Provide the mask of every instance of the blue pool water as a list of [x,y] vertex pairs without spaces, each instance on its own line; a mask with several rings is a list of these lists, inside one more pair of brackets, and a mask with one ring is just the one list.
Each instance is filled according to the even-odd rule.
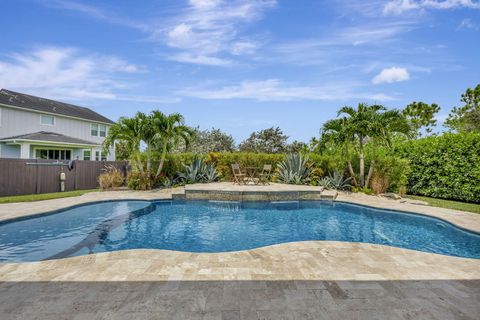
[[317,240],[360,242],[373,243],[448,255],[480,259],[480,235],[460,229],[441,220],[423,216],[347,204],[316,201],[294,202],[238,202],[162,201],[157,202],[139,201],[119,201],[93,204],[69,209],[58,213],[9,222],[0,224],[0,261],[7,262],[44,260],[109,251],[140,248],[163,249],[193,252],[221,252],[243,250],[287,242]]

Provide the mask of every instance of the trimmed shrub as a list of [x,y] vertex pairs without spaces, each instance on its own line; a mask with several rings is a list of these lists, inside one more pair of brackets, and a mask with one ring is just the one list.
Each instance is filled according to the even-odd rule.
[[407,192],[410,194],[427,196],[431,197],[480,203],[480,133],[461,133],[457,134],[447,133],[440,136],[433,136],[407,142],[400,145],[398,149],[398,154],[404,158],[408,159],[412,170],[408,176]]

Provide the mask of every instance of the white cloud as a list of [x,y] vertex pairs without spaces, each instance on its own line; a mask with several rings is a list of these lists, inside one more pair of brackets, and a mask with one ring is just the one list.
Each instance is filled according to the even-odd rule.
[[352,91],[358,85],[350,83],[322,85],[323,86],[298,86],[285,83],[277,79],[268,79],[257,81],[244,81],[237,85],[225,86],[215,89],[201,87],[193,88],[188,88],[181,91],[177,92],[178,95],[211,100],[248,99],[260,101],[285,101],[308,100],[322,100],[326,101],[335,100],[343,100],[356,98],[363,99],[368,99],[381,101],[392,100],[393,98],[384,94],[376,94],[360,93]]
[[426,9],[444,9],[461,8],[480,9],[480,3],[476,1],[468,0],[445,0],[441,1],[435,0],[422,0],[418,1],[414,0],[393,0],[385,4],[383,8],[383,13],[386,15],[391,14],[398,15],[408,11]]
[[404,68],[394,67],[390,68],[388,68],[384,69],[377,75],[372,79],[372,83],[376,84],[387,83],[399,82],[409,80],[410,76],[408,70]]
[[227,66],[232,64],[232,61],[228,60],[229,59],[224,59],[213,56],[205,56],[201,55],[197,56],[194,56],[188,53],[182,53],[174,55],[168,57],[169,60],[185,63],[189,63],[202,65],[217,66]]
[[[258,45],[254,42],[241,36],[239,28],[243,25],[259,18],[265,10],[275,5],[277,1],[271,0],[222,1],[212,0],[191,0],[189,8],[183,13],[173,18],[168,27],[155,33],[151,38],[163,40],[170,48],[178,50],[171,59],[183,62],[216,65],[227,65],[223,63],[202,63],[206,60],[218,60],[225,61],[225,55],[236,55],[253,54]],[[190,57],[187,59],[178,59],[178,57]]]
[[8,60],[0,61],[0,88],[5,88],[57,99],[81,100],[98,99],[155,102],[176,102],[171,99],[166,99],[155,97],[128,96],[125,92],[127,85],[118,77],[134,73],[143,72],[143,68],[127,62],[120,58],[95,54],[86,54],[75,48],[55,47],[42,47],[27,53],[15,53],[10,55]]

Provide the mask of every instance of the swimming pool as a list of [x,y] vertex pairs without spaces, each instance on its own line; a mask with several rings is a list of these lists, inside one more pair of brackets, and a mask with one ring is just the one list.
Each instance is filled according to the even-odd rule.
[[197,201],[112,201],[85,205],[64,210],[56,213],[0,223],[0,262],[36,261],[82,255],[101,252],[140,248],[176,250],[190,252],[224,252],[250,249],[274,244],[299,241],[320,240],[373,243],[447,255],[480,259],[480,235],[456,227],[442,220],[419,215],[378,209],[338,202],[312,201],[286,202],[219,202]]

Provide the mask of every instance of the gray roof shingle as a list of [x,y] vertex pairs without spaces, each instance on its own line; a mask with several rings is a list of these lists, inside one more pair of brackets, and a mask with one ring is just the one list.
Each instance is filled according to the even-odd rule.
[[34,96],[3,89],[0,89],[0,104],[8,105],[37,111],[51,113],[94,121],[113,124],[114,122],[107,118],[87,108],[52,100]]
[[58,143],[80,144],[83,145],[100,145],[97,143],[93,142],[72,137],[67,136],[62,134],[51,132],[41,131],[38,132],[20,135],[10,137],[2,138],[1,137],[0,141],[23,140],[46,141]]

